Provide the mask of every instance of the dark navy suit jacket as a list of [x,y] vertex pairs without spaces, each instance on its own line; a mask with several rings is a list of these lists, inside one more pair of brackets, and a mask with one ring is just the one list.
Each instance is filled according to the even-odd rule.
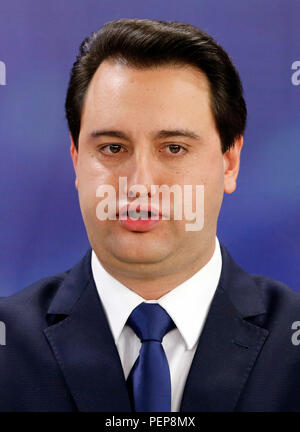
[[[116,347],[93,279],[90,262],[91,248],[76,266],[63,273],[43,279],[10,296],[0,299],[0,319],[6,325],[6,345],[0,346],[0,411],[95,411],[118,412],[131,410],[124,375]],[[265,277],[248,274],[235,263],[225,247],[221,244],[223,264],[221,276],[201,335],[184,390],[180,411],[300,411],[300,346],[292,344],[291,336],[296,331],[291,329],[292,322],[300,320],[300,295],[281,283]]]

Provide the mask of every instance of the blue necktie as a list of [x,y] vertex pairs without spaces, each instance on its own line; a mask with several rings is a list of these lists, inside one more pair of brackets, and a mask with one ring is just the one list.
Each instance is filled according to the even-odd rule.
[[142,343],[138,358],[133,366],[127,379],[127,385],[133,411],[138,412],[171,412],[171,386],[169,366],[163,347],[161,343],[164,336],[176,326],[165,310],[159,305],[155,303],[142,303],[134,309],[128,319],[127,323],[133,330],[140,339]]

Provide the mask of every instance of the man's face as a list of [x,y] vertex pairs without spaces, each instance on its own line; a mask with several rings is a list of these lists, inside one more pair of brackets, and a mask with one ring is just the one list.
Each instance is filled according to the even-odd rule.
[[[210,92],[207,78],[202,72],[191,66],[165,66],[140,70],[106,60],[98,68],[88,88],[82,112],[78,151],[77,153],[72,140],[71,153],[76,174],[76,186],[78,190],[80,205],[89,240],[98,257],[107,268],[128,276],[141,277],[154,277],[181,270],[192,265],[196,268],[206,263],[213,253],[217,222],[224,191],[230,193],[235,189],[235,182],[238,172],[242,138],[236,141],[234,148],[222,155],[221,144],[210,105]],[[132,185],[145,185],[150,198],[151,185],[179,185],[184,192],[184,185],[193,185],[193,210],[195,210],[195,185],[204,185],[204,227],[198,231],[186,231],[186,224],[191,222],[184,219],[184,210],[182,220],[175,220],[172,211],[174,204],[171,200],[170,220],[161,220],[151,229],[142,232],[128,229],[117,220],[101,220],[95,215],[100,198],[95,195],[99,185],[112,185],[116,192],[118,211],[119,177],[126,177],[128,191]],[[192,132],[199,137],[171,136],[158,137],[159,131],[173,131],[178,129]],[[92,133],[99,130],[116,131],[122,132],[127,138],[107,136],[93,136]],[[128,198],[129,203],[137,198]]]

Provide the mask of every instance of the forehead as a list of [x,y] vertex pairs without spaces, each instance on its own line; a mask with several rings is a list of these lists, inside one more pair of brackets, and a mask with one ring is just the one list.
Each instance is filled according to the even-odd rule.
[[88,87],[85,97],[81,118],[82,122],[96,117],[105,122],[111,114],[119,118],[132,115],[137,116],[141,119],[142,115],[147,117],[152,116],[153,120],[158,116],[171,115],[174,119],[185,116],[195,117],[201,115],[211,116],[210,97],[210,87],[207,77],[200,69],[190,65],[165,65],[148,68],[139,68],[128,66],[112,60],[104,60],[96,71]]

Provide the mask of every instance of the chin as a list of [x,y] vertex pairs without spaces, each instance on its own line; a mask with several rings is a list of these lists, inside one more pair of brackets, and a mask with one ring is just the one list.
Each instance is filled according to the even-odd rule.
[[164,260],[170,253],[169,248],[161,247],[157,244],[153,244],[153,247],[149,247],[144,245],[139,245],[138,247],[133,244],[131,248],[128,244],[124,245],[119,245],[119,247],[114,247],[111,252],[117,259],[124,262],[133,263],[148,264],[153,263],[157,263]]

